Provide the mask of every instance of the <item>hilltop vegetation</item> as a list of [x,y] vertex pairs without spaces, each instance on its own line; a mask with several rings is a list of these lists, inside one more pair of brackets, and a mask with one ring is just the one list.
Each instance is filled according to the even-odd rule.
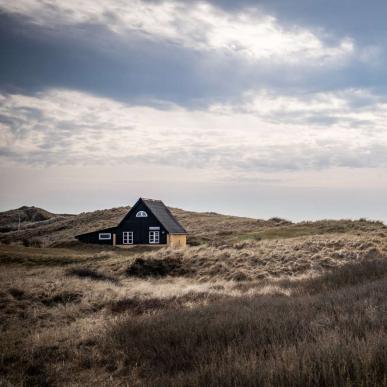
[[20,208],[3,212],[0,213],[0,232],[5,233],[10,231],[14,231],[19,229],[19,227],[26,228],[33,226],[37,224],[44,224],[44,222],[54,218],[62,217],[66,217],[68,215],[56,215],[45,210],[40,208],[34,207],[22,206]]
[[[364,220],[352,221],[347,220],[292,223],[278,218],[263,220],[233,217],[211,213],[197,213],[173,209],[174,214],[189,231],[192,246],[179,250],[149,247],[118,248],[82,245],[71,239],[76,233],[117,223],[129,208],[123,207],[77,215],[53,215],[47,219],[35,221],[26,220],[22,231],[1,232],[0,262],[0,384],[47,386],[129,385],[134,386],[376,386],[387,386],[387,228],[383,223]],[[25,247],[26,241],[38,240],[43,248]]]
[[[279,218],[273,218],[266,220],[224,215],[211,212],[201,213],[172,208],[172,212],[189,233],[189,245],[196,245],[207,244],[214,245],[231,244],[243,240],[279,239],[301,236],[341,233],[358,234],[372,232],[384,232],[387,228],[382,222],[374,221],[369,221],[365,219],[355,220],[326,220],[311,222],[303,222],[295,223]],[[71,242],[75,242],[74,236],[83,233],[102,228],[107,228],[117,225],[131,207],[122,207],[83,213],[76,215],[56,215],[42,209],[24,206],[18,209],[0,213],[0,242],[4,243],[21,242],[28,244],[43,246],[69,246]],[[21,213],[22,221],[20,230],[18,230],[18,218]]]

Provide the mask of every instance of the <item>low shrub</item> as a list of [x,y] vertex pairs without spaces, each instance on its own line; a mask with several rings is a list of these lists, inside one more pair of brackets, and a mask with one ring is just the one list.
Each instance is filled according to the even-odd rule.
[[117,279],[113,277],[97,271],[87,268],[72,268],[67,271],[67,275],[74,276],[76,276],[80,278],[86,278],[94,280],[103,281],[107,281],[115,283],[119,283]]
[[275,224],[276,225],[291,225],[294,224],[290,221],[279,217],[273,217],[268,220],[268,221]]
[[41,240],[37,239],[23,239],[22,242],[23,246],[28,247],[32,247],[39,248],[43,247],[43,244]]
[[183,267],[181,260],[176,258],[154,259],[150,258],[146,259],[141,258],[137,258],[128,268],[125,273],[129,276],[140,277],[140,278],[149,277],[163,277],[169,275],[181,275],[186,273]]
[[69,292],[65,291],[65,292],[60,293],[53,295],[55,296],[47,297],[43,297],[40,301],[46,306],[51,307],[55,306],[59,304],[65,305],[71,303],[79,303],[82,297],[82,294],[73,292]]
[[19,300],[23,298],[25,294],[25,291],[22,290],[17,288],[9,288],[8,291],[8,293],[12,295],[15,299],[19,299]]
[[210,240],[208,239],[210,238],[200,237],[188,235],[187,242],[188,245],[191,246],[198,246],[208,244]]

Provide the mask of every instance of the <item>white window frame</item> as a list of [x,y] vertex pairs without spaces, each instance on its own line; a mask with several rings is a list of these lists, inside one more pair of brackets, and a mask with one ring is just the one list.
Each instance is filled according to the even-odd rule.
[[149,231],[149,243],[152,244],[159,244],[160,242],[160,232],[158,231]]
[[99,240],[111,240],[111,233],[99,233]]
[[125,244],[133,244],[133,232],[131,231],[124,231],[122,234],[122,243]]
[[142,211],[138,211],[136,214],[136,217],[148,217],[148,215],[146,211],[140,210]]

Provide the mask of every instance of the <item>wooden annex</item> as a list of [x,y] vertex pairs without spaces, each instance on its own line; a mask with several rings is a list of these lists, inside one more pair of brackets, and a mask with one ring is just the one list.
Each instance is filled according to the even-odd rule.
[[102,229],[83,234],[75,236],[80,242],[115,246],[118,245],[167,245],[173,247],[186,247],[187,232],[176,219],[162,201],[150,199],[140,198],[116,227]]

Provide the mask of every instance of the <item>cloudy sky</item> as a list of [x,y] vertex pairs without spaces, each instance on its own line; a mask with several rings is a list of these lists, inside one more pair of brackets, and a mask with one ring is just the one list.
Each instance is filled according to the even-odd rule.
[[160,198],[170,205],[194,210],[213,211],[257,217],[279,216],[296,220],[322,218],[371,218],[387,220],[387,30],[385,1],[333,0],[247,0],[177,1],[139,0],[0,0],[0,202],[0,210],[31,204],[58,212],[77,212],[130,204],[139,196]]

